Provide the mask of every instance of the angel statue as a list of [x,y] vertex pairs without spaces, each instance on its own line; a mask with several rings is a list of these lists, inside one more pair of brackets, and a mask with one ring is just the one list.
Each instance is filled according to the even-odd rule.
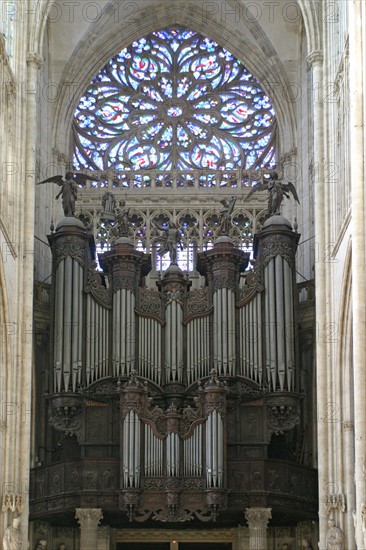
[[228,235],[230,228],[230,217],[233,211],[237,198],[233,196],[228,199],[223,199],[219,202],[223,205],[219,212],[221,220],[220,219],[220,224],[218,232],[219,235]]
[[284,196],[289,199],[290,197],[289,193],[291,193],[296,201],[300,204],[298,196],[295,187],[291,182],[285,183],[278,179],[278,173],[275,171],[271,171],[269,181],[262,180],[262,183],[255,184],[249,193],[245,198],[246,201],[251,197],[253,193],[257,191],[268,190],[269,195],[268,200],[268,205],[267,216],[270,217],[276,215],[280,215],[280,209]]
[[168,227],[164,227],[163,225],[159,223],[152,219],[152,225],[158,229],[162,233],[157,240],[161,243],[157,253],[161,256],[168,252],[170,257],[171,264],[176,265],[177,263],[177,247],[179,243],[180,249],[183,250],[183,246],[181,242],[181,235],[177,227],[174,223],[169,223]]
[[80,185],[84,186],[87,180],[99,181],[96,177],[67,171],[65,177],[65,179],[60,175],[53,176],[38,183],[38,185],[41,184],[51,182],[55,183],[62,188],[56,197],[57,200],[62,195],[62,205],[65,217],[70,217],[75,216],[75,203],[77,199],[78,186]]

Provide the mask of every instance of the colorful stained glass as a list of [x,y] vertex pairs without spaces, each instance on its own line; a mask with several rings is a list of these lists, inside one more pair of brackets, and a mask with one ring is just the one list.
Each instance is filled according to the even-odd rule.
[[144,170],[149,169],[168,170],[175,169],[184,170],[201,169],[224,170],[259,168],[264,165],[273,166],[275,162],[276,119],[273,107],[255,77],[229,52],[210,39],[196,32],[180,27],[175,27],[154,32],[138,40],[111,59],[93,79],[79,103],[74,115],[74,166],[78,169]]

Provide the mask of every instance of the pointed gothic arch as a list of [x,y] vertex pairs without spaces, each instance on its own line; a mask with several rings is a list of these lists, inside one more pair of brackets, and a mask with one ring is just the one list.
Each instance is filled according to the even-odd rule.
[[[291,97],[292,88],[281,61],[268,38],[258,22],[247,23],[248,33],[238,34],[236,29],[229,23],[223,24],[213,19],[203,20],[201,8],[195,4],[182,7],[181,3],[172,2],[167,9],[163,7],[156,9],[150,6],[140,11],[138,20],[132,24],[115,23],[113,19],[113,10],[109,15],[106,9],[100,20],[91,26],[87,34],[78,45],[65,68],[59,88],[60,94],[55,113],[53,132],[53,149],[68,156],[70,148],[71,128],[73,114],[83,92],[98,70],[114,55],[137,39],[158,29],[174,25],[183,25],[211,38],[228,50],[247,67],[250,72],[256,77],[273,104],[278,117],[280,150],[279,156],[294,150],[296,146],[296,129],[295,104]],[[253,35],[257,46],[253,47]]]

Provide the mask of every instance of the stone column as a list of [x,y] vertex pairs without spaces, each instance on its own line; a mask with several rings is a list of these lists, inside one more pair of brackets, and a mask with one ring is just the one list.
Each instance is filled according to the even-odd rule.
[[98,525],[103,516],[101,508],[76,508],[76,514],[75,516],[78,521],[80,525],[80,550],[98,550]]
[[245,517],[248,523],[249,529],[249,550],[268,550],[267,539],[267,529],[268,523],[271,518],[271,508],[247,508],[245,512]]
[[[323,52],[315,49],[307,58],[308,63],[312,70],[314,115],[313,120],[313,149],[314,165],[318,180],[314,188],[314,212],[316,252],[320,256],[315,258],[316,317],[318,326],[323,327],[327,324],[327,301],[326,264],[323,260],[326,238],[326,217],[324,167],[324,144],[323,93]],[[317,339],[316,351],[317,363],[317,388],[318,418],[321,417],[322,412],[326,410],[328,400],[327,359],[327,345],[324,336]],[[318,460],[319,494],[323,495],[324,488],[329,483],[328,464],[328,437],[329,425],[325,422],[318,421],[317,425],[318,433]],[[320,549],[324,550],[328,516],[322,505],[319,509]]]
[[249,533],[248,528],[239,525],[236,531],[234,543],[233,548],[233,550],[246,550],[248,549],[249,539],[248,540]]
[[363,476],[363,462],[366,455],[366,416],[365,412],[366,394],[366,349],[364,344],[366,320],[365,302],[366,290],[365,231],[365,178],[364,155],[365,139],[364,100],[365,96],[364,69],[365,54],[364,37],[365,8],[363,0],[348,2],[349,24],[349,49],[350,109],[350,171],[352,206],[351,228],[352,238],[352,297],[354,400],[355,473],[354,478],[356,490],[356,511],[357,515],[356,530],[356,540],[358,549],[364,548],[361,512],[365,497],[366,489],[366,480]]
[[108,526],[102,526],[98,528],[98,550],[109,550],[110,548],[110,527]]
[[[24,215],[20,220],[23,225],[21,231],[21,243],[23,247],[23,256],[19,261],[19,270],[20,274],[17,301],[19,305],[19,324],[21,321],[23,328],[23,334],[27,335],[23,342],[19,340],[19,353],[17,373],[14,377],[14,402],[21,405],[23,410],[27,412],[21,422],[17,422],[13,429],[9,427],[8,436],[12,440],[5,442],[6,447],[13,450],[11,461],[8,472],[14,472],[6,481],[14,481],[19,488],[24,480],[28,480],[29,472],[29,448],[31,425],[31,402],[33,339],[33,292],[35,197],[36,160],[37,126],[37,108],[39,100],[37,83],[39,71],[43,63],[43,58],[36,52],[28,52],[26,57],[27,65],[26,112],[26,131],[25,183],[24,192],[21,197],[24,207]],[[21,520],[23,539],[23,548],[27,547],[28,541],[28,500],[26,500]],[[18,419],[18,415],[14,415],[14,420]],[[17,456],[17,460],[12,459]]]

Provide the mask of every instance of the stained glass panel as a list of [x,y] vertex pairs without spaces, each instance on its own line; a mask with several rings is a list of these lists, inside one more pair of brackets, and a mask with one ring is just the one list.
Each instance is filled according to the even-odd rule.
[[209,169],[216,170],[257,169],[264,165],[272,167],[275,163],[276,117],[270,101],[254,76],[229,52],[214,41],[186,28],[176,27],[157,31],[136,41],[111,59],[93,79],[79,103],[74,116],[74,168],[124,171],[129,170],[177,170]]

